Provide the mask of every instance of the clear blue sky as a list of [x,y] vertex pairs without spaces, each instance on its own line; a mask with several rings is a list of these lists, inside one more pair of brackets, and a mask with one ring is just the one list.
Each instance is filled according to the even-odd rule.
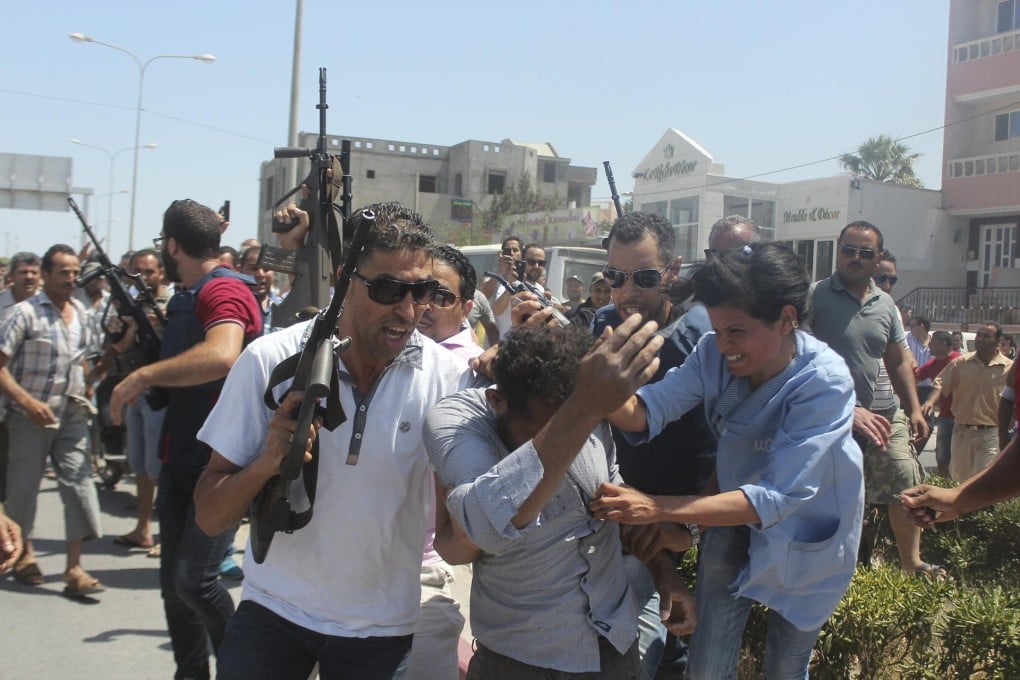
[[[547,141],[576,164],[600,168],[594,196],[609,197],[600,162],[611,159],[622,192],[630,189],[629,173],[668,127],[677,127],[705,147],[731,176],[748,176],[835,156],[880,133],[900,137],[940,126],[944,117],[948,0],[861,0],[851,3],[787,0],[560,1],[478,2],[348,2],[305,0],[299,129],[317,131],[317,67],[329,68],[329,132],[446,145],[469,139]],[[133,146],[138,70],[130,58],[110,48],[73,42],[67,35],[78,31],[133,52],[143,61],[155,55],[212,53],[218,61],[157,60],[146,71],[141,143],[158,143],[159,148],[141,151],[135,247],[158,235],[162,212],[173,199],[191,197],[213,207],[232,200],[232,226],[225,242],[235,245],[256,231],[259,167],[287,137],[295,3],[285,0],[44,2],[1,0],[6,28],[0,51],[1,152],[73,157],[74,184],[107,194],[108,162],[106,154],[69,143],[72,138],[114,151]],[[0,210],[0,253],[16,249],[43,251],[54,242],[80,243],[80,229],[72,214],[4,210]],[[936,130],[905,142],[921,154],[917,172],[928,187],[939,189],[942,133]],[[117,194],[114,201],[113,252],[126,250],[131,197]],[[839,174],[838,163],[831,161],[766,178],[781,181]],[[114,190],[130,187],[132,154],[128,150],[117,158]],[[106,198],[93,203],[92,219],[105,234]]]

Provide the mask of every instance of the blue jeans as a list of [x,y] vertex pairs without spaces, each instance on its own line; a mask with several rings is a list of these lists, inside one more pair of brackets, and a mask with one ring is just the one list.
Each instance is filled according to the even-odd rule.
[[[732,680],[737,678],[737,666],[745,627],[752,603],[751,599],[733,596],[731,586],[748,560],[749,531],[746,526],[735,527],[714,527],[704,532],[700,547],[695,595],[698,624],[692,636],[686,677],[690,680]],[[767,680],[806,680],[812,649],[821,630],[800,631],[777,613],[770,610],[768,615],[764,675]]]
[[642,680],[654,680],[664,651],[667,632],[661,621],[659,608],[660,598],[648,569],[641,561],[631,555],[625,555],[623,561],[629,584],[633,592],[634,597],[640,608],[638,620],[638,651],[640,659]]
[[309,630],[290,622],[257,603],[247,600],[241,602],[235,615],[229,623],[226,638],[217,659],[217,680],[307,680],[317,661],[319,665],[319,677],[323,680],[390,680],[398,664],[411,647],[412,636],[353,638],[326,635]]
[[948,470],[951,458],[951,445],[955,422],[955,417],[943,417],[939,416],[937,420],[936,451],[936,458],[937,464],[940,468]]
[[226,532],[210,538],[195,523],[194,489],[202,469],[165,463],[161,469],[158,484],[158,508],[161,541],[160,584],[167,622],[177,668],[175,680],[185,678],[209,678],[208,654],[218,650],[223,640],[228,619],[234,614],[234,605],[229,593],[220,582],[218,569],[225,553],[229,537]]

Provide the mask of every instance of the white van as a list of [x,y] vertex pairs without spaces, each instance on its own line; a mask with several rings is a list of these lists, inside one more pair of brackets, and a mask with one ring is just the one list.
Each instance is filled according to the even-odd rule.
[[[566,280],[572,276],[577,276],[584,283],[586,292],[593,273],[602,271],[606,264],[606,251],[600,248],[576,246],[550,246],[545,248],[546,258],[546,288],[550,290],[556,299],[561,300],[566,298],[564,287]],[[465,246],[459,248],[475,267],[479,283],[483,280],[485,271],[495,271],[501,244],[487,244],[476,246]]]

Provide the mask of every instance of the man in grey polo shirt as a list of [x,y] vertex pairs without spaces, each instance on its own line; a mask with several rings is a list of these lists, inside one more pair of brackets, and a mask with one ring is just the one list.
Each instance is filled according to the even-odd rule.
[[[814,333],[844,358],[854,379],[857,405],[854,420],[854,436],[863,451],[867,503],[886,505],[903,570],[910,572],[930,572],[934,568],[920,559],[920,532],[894,497],[900,489],[912,487],[923,478],[921,467],[909,444],[927,438],[928,428],[917,398],[911,364],[907,358],[902,323],[894,301],[873,283],[883,249],[883,236],[877,227],[865,221],[858,221],[845,226],[837,242],[836,272],[815,287],[812,301]],[[878,412],[873,409],[880,362],[884,364],[895,393],[904,409],[894,407]]]

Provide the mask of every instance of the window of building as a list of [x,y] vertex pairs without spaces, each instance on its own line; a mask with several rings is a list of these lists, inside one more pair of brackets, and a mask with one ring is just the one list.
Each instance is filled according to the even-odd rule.
[[774,201],[737,196],[724,196],[723,217],[737,215],[750,218],[759,226],[764,240],[773,240],[775,236],[775,211],[776,205]]
[[354,143],[354,148],[359,149],[362,147],[362,142],[357,140]]
[[556,179],[556,165],[552,162],[544,162],[542,168],[542,181],[548,183],[555,183]]
[[489,171],[487,186],[487,194],[500,194],[504,192],[506,181],[506,175],[505,171]]
[[463,177],[461,173],[457,173],[455,176],[454,189],[454,194],[457,196],[463,196]]
[[699,232],[698,215],[699,200],[697,196],[672,199],[669,203],[669,218],[676,235],[675,255],[682,257],[684,261],[692,261],[704,259],[698,247]]
[[994,141],[1003,141],[1014,138],[1020,137],[1020,110],[1007,113],[995,115],[995,128]]
[[395,151],[396,148],[394,144],[388,144],[387,146],[387,150],[393,152],[391,151]]
[[366,142],[365,144],[365,148],[370,150],[373,149],[374,145],[374,143],[372,142]]
[[437,193],[437,180],[436,176],[423,175],[419,175],[418,180],[418,191],[421,193]]
[[829,239],[825,240],[788,240],[782,242],[797,254],[805,269],[813,281],[819,281],[830,276],[833,270],[834,240]]
[[274,178],[271,176],[266,178],[264,197],[263,210],[271,210],[274,200],[273,192],[274,186]]
[[1020,13],[1015,0],[1004,0],[998,4],[997,25],[997,33],[1010,32],[1016,30],[1020,30]]
[[366,178],[369,179],[374,179],[375,177],[375,170],[373,169],[370,169],[366,170]]
[[642,204],[640,211],[647,213],[658,215],[664,219],[668,219],[668,201],[659,201],[655,202]]

